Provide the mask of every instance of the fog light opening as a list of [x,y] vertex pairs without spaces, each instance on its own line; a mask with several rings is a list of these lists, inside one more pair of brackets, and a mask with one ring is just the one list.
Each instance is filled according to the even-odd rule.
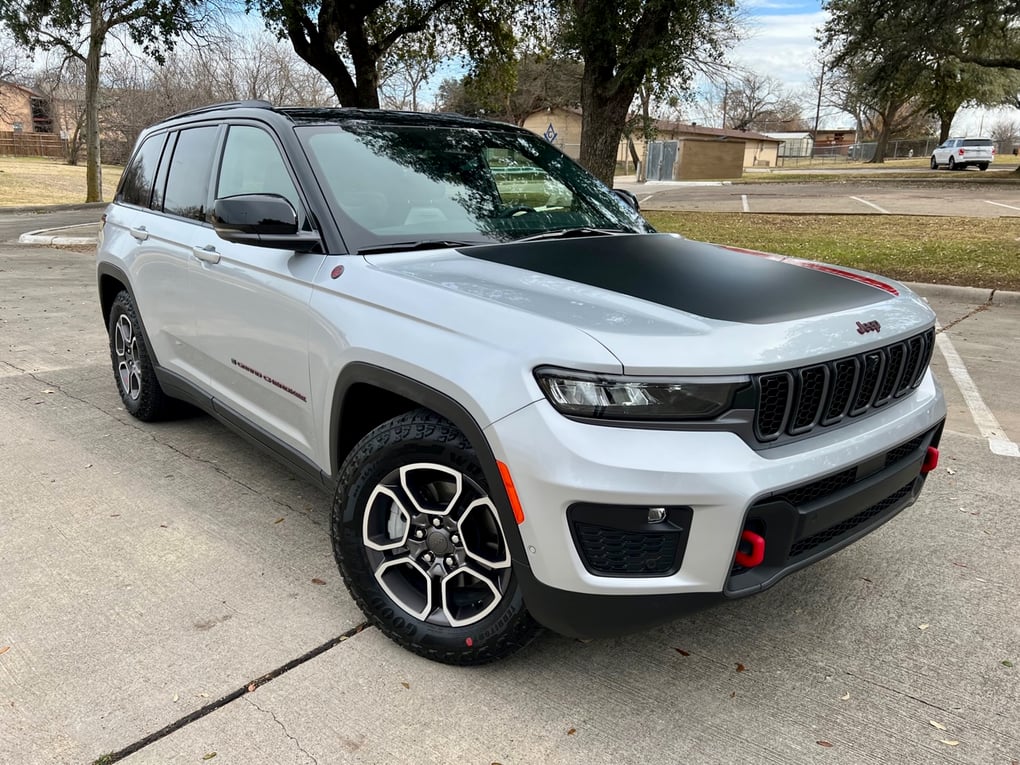
[[648,509],[647,519],[648,523],[659,523],[664,521],[668,515],[665,507],[654,507]]

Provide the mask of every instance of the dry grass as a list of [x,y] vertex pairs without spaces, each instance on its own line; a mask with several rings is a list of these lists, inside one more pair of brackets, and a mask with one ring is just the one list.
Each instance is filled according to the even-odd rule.
[[[85,165],[70,166],[57,159],[28,157],[0,157],[0,207],[12,207],[76,203],[84,202],[86,191]],[[104,199],[110,199],[121,175],[123,167],[104,165],[102,169]]]
[[650,212],[644,215],[660,231],[678,232],[693,239],[709,241],[785,254],[858,268],[910,281],[1020,290],[1020,229],[1015,218],[966,218],[848,215],[762,215],[731,213]]

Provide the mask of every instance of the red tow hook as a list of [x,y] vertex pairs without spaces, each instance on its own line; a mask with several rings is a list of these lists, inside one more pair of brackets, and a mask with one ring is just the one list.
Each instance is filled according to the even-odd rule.
[[745,553],[739,546],[735,556],[735,562],[739,565],[746,568],[753,568],[763,563],[765,550],[765,540],[761,535],[746,529],[741,533],[741,545],[745,542],[749,544],[751,549],[750,553]]
[[937,467],[939,459],[939,450],[935,447],[929,446],[928,448],[920,471],[923,476],[933,471]]

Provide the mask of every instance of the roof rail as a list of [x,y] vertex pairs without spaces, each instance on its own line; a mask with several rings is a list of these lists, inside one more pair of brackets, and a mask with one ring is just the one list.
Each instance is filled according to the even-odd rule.
[[237,101],[223,102],[212,104],[181,112],[168,117],[160,122],[163,122],[186,116],[194,115],[222,109],[241,108],[266,109],[274,109],[273,105],[269,102],[264,100],[245,100]]

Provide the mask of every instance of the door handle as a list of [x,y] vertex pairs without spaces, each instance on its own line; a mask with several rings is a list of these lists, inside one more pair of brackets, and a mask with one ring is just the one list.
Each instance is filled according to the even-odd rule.
[[141,226],[137,228],[130,228],[129,232],[132,237],[139,241],[143,241],[149,238],[149,234],[147,231],[145,226]]
[[193,254],[198,260],[212,264],[217,264],[220,260],[221,257],[213,245],[207,245],[201,248],[197,247],[193,247],[192,250]]

